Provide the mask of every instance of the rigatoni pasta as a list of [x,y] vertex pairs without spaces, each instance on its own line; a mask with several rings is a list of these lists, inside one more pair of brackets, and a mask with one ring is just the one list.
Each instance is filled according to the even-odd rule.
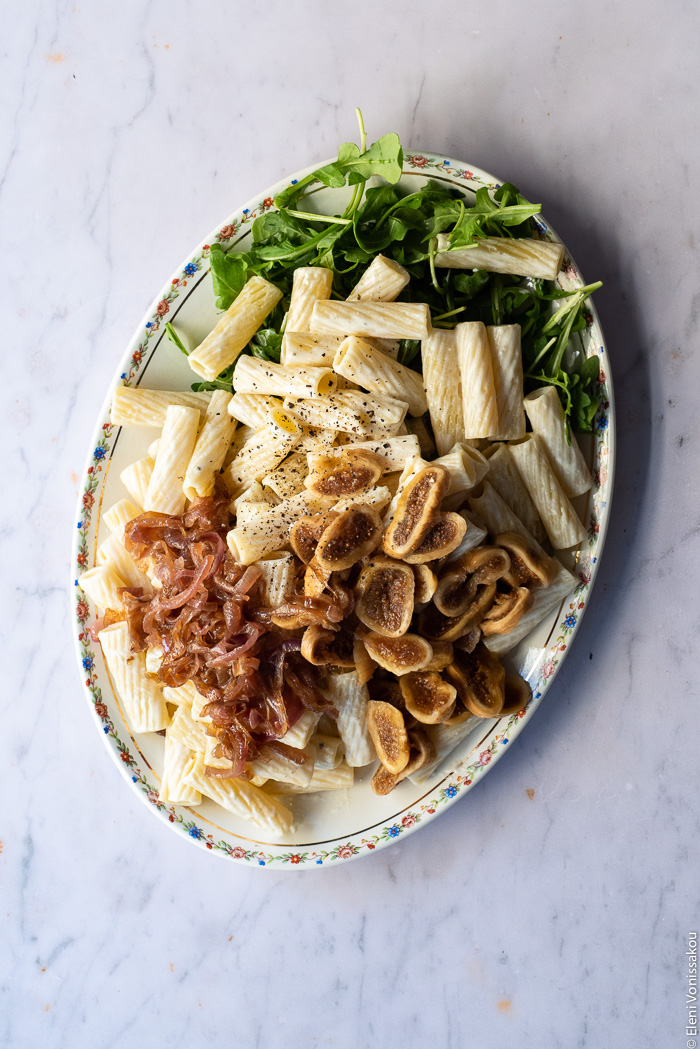
[[199,426],[200,414],[197,409],[180,406],[169,406],[166,413],[166,419],[160,439],[157,453],[143,508],[148,511],[156,511],[168,514],[178,514],[183,511],[185,504],[184,481],[187,468],[193,453]]
[[510,445],[510,450],[531,497],[536,506],[548,535],[554,549],[565,549],[576,545],[585,539],[586,531],[558,481],[546,455],[544,445],[539,435],[533,433],[523,441]]
[[565,494],[570,497],[581,495],[592,486],[592,477],[575,436],[567,434],[566,422],[562,406],[555,388],[551,386],[545,386],[534,391],[525,398],[524,405],[533,430],[539,436],[552,469]]
[[202,378],[211,381],[234,362],[261,325],[266,316],[281,299],[282,294],[279,289],[259,276],[254,275],[247,282],[233,303],[220,319],[212,331],[188,358],[191,367]]

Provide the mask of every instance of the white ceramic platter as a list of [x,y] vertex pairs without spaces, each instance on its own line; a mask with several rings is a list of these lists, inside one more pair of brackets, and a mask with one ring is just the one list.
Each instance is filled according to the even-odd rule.
[[[80,588],[80,573],[94,566],[96,549],[107,533],[100,512],[127,494],[118,478],[122,468],[144,454],[157,433],[141,428],[125,430],[111,424],[109,410],[113,388],[119,384],[166,389],[188,389],[194,377],[185,358],[166,337],[164,323],[172,320],[194,347],[210,331],[217,319],[208,260],[212,243],[243,250],[249,245],[253,219],[273,206],[272,198],[290,183],[315,170],[311,168],[262,192],[244,208],[237,211],[187,258],[153,303],[122,358],[95,427],[80,490],[73,554],[73,600],[75,637],[86,695],[105,744],[131,787],[157,817],[204,849],[245,864],[278,868],[315,867],[346,861],[383,847],[425,825],[471,789],[502,756],[536,710],[556,678],[585,610],[601,553],[609,515],[615,451],[614,408],[609,364],[600,326],[593,307],[582,342],[586,354],[601,356],[601,403],[592,440],[584,441],[595,484],[578,505],[587,529],[587,541],[567,562],[580,580],[573,594],[503,661],[526,675],[534,695],[526,710],[508,718],[477,722],[472,732],[428,780],[419,786],[405,780],[385,798],[374,795],[370,788],[371,770],[363,771],[350,791],[300,796],[293,803],[297,828],[283,841],[273,841],[206,800],[200,807],[168,806],[157,800],[164,742],[157,734],[138,735],[130,731],[97,644],[91,642],[88,629],[96,614]],[[481,186],[495,187],[499,183],[487,173],[442,156],[407,151],[402,182],[408,192],[417,190],[427,177],[454,184],[469,195]],[[577,268],[567,250],[558,283],[567,290],[584,284]],[[340,190],[322,190],[314,206],[323,212],[324,201],[336,214],[344,204]],[[540,235],[558,240],[547,223],[538,217]]]

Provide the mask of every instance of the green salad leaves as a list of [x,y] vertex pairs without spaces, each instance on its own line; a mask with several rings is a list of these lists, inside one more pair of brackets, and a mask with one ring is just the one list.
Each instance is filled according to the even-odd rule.
[[[479,320],[488,325],[518,323],[521,327],[526,392],[547,383],[556,386],[571,430],[590,433],[598,405],[598,358],[585,358],[577,335],[590,323],[585,301],[601,282],[567,293],[552,282],[476,271],[434,268],[437,234],[448,233],[450,249],[466,246],[480,237],[533,237],[533,218],[542,208],[526,200],[511,183],[466,195],[453,185],[429,179],[412,193],[398,185],[403,170],[403,151],[397,134],[389,133],[368,146],[360,112],[360,142],[340,145],[337,159],[288,187],[274,198],[275,207],[253,219],[251,240],[245,252],[225,251],[218,243],[211,246],[210,262],[217,308],[227,310],[252,274],[260,275],[280,288],[284,297],[245,351],[271,361],[279,362],[286,306],[290,297],[294,270],[299,266],[323,266],[334,270],[333,296],[345,299],[375,255],[380,252],[408,269],[412,279],[398,300],[428,302],[435,327],[450,328],[464,320]],[[331,215],[304,209],[320,188],[339,189],[353,187],[344,211]],[[400,351],[400,361],[420,370],[420,343],[404,339]],[[195,383],[192,389],[235,388],[234,366],[211,383]],[[168,335],[187,353],[170,324]],[[380,185],[367,185],[377,175],[383,180]]]

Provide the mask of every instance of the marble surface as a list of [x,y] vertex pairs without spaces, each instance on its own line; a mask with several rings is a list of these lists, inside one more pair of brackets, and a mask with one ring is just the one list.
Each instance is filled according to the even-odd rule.
[[[687,933],[698,926],[697,664],[698,660],[698,360],[700,152],[696,46],[700,17],[695,3],[618,2],[463,5],[440,0],[334,5],[317,1],[174,5],[161,0],[82,4],[35,2],[6,5],[0,69],[0,280],[6,377],[2,385],[2,630],[6,686],[2,691],[0,847],[0,1044],[15,1049],[89,1046],[391,1047],[649,1047],[686,1045]],[[618,401],[619,457],[612,525],[592,605],[552,694],[502,762],[466,799],[417,834],[371,858],[314,874],[246,870],[200,852],[159,824],[126,788],[104,747],[84,701],[70,635],[69,552],[77,487],[95,415],[122,351],[149,302],[189,249],[235,206],[282,175],[330,154],[355,132],[353,106],[362,106],[370,136],[395,128],[412,147],[440,150],[515,181],[529,198],[538,200],[588,277],[606,282],[596,300],[609,344]]]

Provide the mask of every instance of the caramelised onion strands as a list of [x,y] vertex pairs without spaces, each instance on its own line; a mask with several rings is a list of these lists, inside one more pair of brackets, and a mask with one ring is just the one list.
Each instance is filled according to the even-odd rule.
[[[211,731],[217,739],[217,756],[230,760],[231,768],[212,771],[213,776],[244,776],[246,763],[266,748],[282,746],[278,742],[294,724],[305,708],[335,714],[334,708],[318,689],[300,653],[301,639],[285,636],[262,603],[261,572],[258,567],[237,564],[223,541],[229,526],[229,494],[216,489],[213,496],[198,500],[181,516],[145,513],[125,526],[126,548],[161,584],[149,599],[133,588],[123,598],[134,650],[157,647],[164,652],[157,676],[172,688],[190,681],[208,701],[203,712],[212,719]],[[343,619],[334,597],[301,598],[297,610],[317,618]]]

